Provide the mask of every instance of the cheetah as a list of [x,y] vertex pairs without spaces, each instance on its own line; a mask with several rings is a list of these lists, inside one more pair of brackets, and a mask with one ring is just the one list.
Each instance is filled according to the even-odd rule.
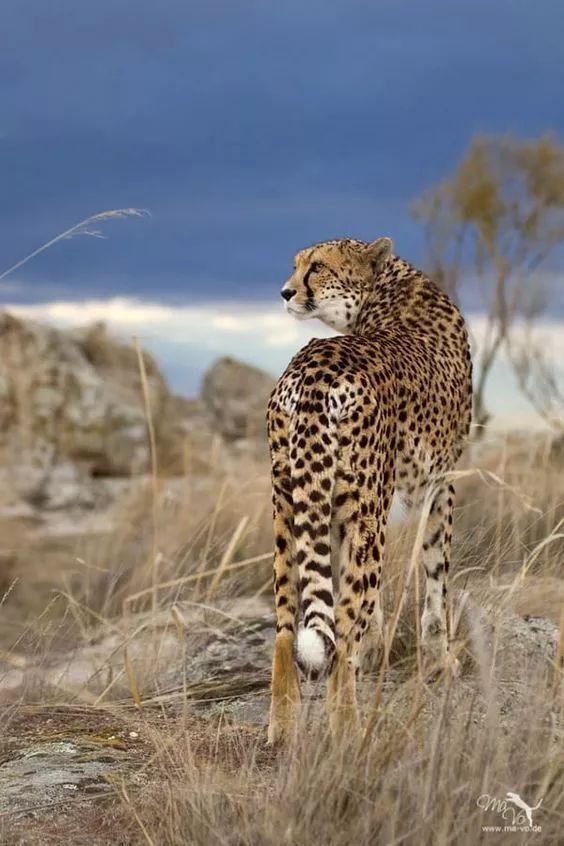
[[302,250],[295,256],[293,273],[280,291],[288,313],[300,320],[317,318],[341,334],[311,341],[293,358],[273,390],[267,408],[267,425],[271,462],[275,547],[273,568],[277,625],[274,648],[268,740],[272,745],[293,735],[300,704],[300,672],[308,678],[327,678],[326,705],[333,733],[357,727],[356,676],[362,638],[369,625],[382,619],[379,595],[388,514],[395,491],[407,507],[418,507],[426,495],[432,498],[422,548],[426,585],[421,625],[424,665],[444,669],[450,664],[446,602],[453,516],[454,489],[445,477],[459,457],[470,428],[472,391],[470,352],[465,322],[458,308],[430,278],[394,253],[392,240],[384,236],[370,243],[349,239],[330,240]]

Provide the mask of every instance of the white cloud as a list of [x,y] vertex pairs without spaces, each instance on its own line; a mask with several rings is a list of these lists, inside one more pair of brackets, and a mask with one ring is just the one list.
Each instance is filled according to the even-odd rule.
[[289,318],[281,307],[251,303],[232,303],[228,302],[190,306],[170,306],[158,303],[120,297],[106,300],[56,301],[28,305],[7,305],[6,309],[18,316],[44,321],[62,327],[73,327],[103,320],[110,329],[122,335],[138,335],[148,339],[155,338],[186,345],[201,343],[220,352],[243,342],[248,345],[251,355],[264,346],[282,347],[304,343],[313,336],[327,336],[331,331],[317,322],[305,325]]
[[[120,297],[110,299],[81,301],[61,300],[29,305],[7,305],[6,309],[19,316],[48,322],[61,327],[73,327],[97,321],[105,321],[112,332],[127,338],[136,335],[154,352],[178,390],[197,390],[198,376],[218,355],[232,355],[276,374],[280,373],[292,355],[312,337],[325,337],[333,333],[317,321],[296,322],[283,311],[282,306],[252,302],[220,302],[189,306],[172,306],[160,303]],[[525,400],[519,395],[512,373],[501,357],[491,373],[487,400],[501,426],[510,420],[512,425],[538,425],[538,420]],[[556,321],[544,321],[536,330],[535,337],[555,359],[564,357],[564,324]],[[469,320],[474,350],[478,350],[487,330],[485,317],[471,314]],[[525,327],[517,326],[516,337],[522,341],[526,338]]]
[[[531,343],[536,346],[542,346],[547,356],[561,359],[564,354],[564,323],[556,320],[542,319],[530,332],[524,322],[517,322],[512,329],[512,336],[516,344]],[[470,330],[472,348],[478,350],[486,337],[488,330],[487,321],[485,315],[470,315],[468,319]]]

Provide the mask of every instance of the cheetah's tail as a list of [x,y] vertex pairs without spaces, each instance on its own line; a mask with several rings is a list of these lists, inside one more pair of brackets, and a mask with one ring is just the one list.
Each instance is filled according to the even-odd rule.
[[[309,431],[317,432],[325,430],[326,440],[317,439],[308,445],[306,438],[297,433],[290,433],[293,448],[290,453],[294,520],[294,538],[299,579],[302,619],[297,635],[296,654],[297,664],[307,677],[317,678],[331,671],[335,654],[335,623],[330,535],[331,527],[331,511],[337,447],[336,432],[331,432],[325,421],[316,420],[317,415],[310,408],[307,417]],[[297,429],[304,429],[299,420]]]
[[333,637],[312,627],[308,628],[301,625],[298,631],[296,650],[296,656],[297,664],[307,677],[314,679],[323,676],[330,670],[335,649],[334,634]]

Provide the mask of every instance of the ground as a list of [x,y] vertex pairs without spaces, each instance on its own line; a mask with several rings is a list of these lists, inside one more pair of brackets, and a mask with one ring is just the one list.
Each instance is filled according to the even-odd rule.
[[304,687],[304,716],[299,743],[285,750],[269,750],[265,743],[274,619],[270,589],[270,516],[264,467],[213,471],[202,480],[160,486],[156,511],[152,485],[141,481],[112,514],[106,532],[50,532],[42,538],[26,524],[12,537],[10,573],[0,613],[1,666],[0,841],[7,844],[245,844],[443,843],[530,842],[525,832],[489,833],[482,827],[498,823],[495,811],[483,811],[476,802],[484,793],[503,799],[508,791],[517,792],[531,805],[543,799],[534,821],[542,826],[538,843],[557,843],[564,813],[562,642],[562,483],[559,468],[540,461],[530,444],[508,443],[468,455],[467,469],[481,468],[456,482],[461,494],[456,515],[452,615],[463,675],[454,683],[425,684],[419,671],[417,579],[405,587],[414,526],[394,525],[383,582],[390,664],[382,674],[382,649],[361,684],[364,735],[331,745],[321,704],[322,682]]

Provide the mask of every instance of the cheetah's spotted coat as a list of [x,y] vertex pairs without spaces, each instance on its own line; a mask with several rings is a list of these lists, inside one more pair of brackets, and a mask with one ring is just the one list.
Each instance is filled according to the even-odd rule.
[[292,732],[300,703],[299,680],[295,662],[310,677],[328,674],[328,707],[331,726],[335,731],[357,723],[355,675],[361,641],[372,615],[380,617],[379,592],[387,520],[394,488],[407,504],[417,504],[430,487],[433,498],[423,548],[426,588],[422,633],[426,661],[444,666],[449,655],[446,616],[446,579],[449,564],[454,490],[441,475],[454,467],[469,429],[471,413],[471,364],[464,318],[448,297],[420,271],[392,253],[392,242],[384,237],[370,244],[348,239],[325,242],[299,252],[292,275],[281,290],[288,311],[300,319],[317,317],[344,335],[313,340],[294,357],[271,394],[267,415],[272,471],[275,540],[274,575],[277,623],[273,668],[269,741],[275,742]]

